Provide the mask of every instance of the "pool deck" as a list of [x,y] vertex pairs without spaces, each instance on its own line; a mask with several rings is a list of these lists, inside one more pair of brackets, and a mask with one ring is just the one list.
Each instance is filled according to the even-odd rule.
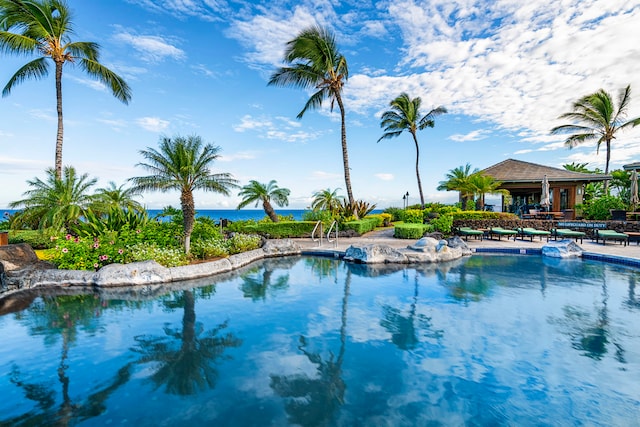
[[[316,252],[343,252],[352,245],[384,244],[396,248],[404,248],[416,242],[415,240],[393,238],[394,228],[387,228],[368,233],[360,237],[350,238],[339,238],[337,244],[323,239],[322,245],[309,239],[301,239],[297,241],[305,251]],[[640,245],[634,242],[625,245],[610,241],[605,244],[595,242],[585,238],[582,243],[576,242],[584,251],[597,257],[623,258],[632,260],[640,266]],[[477,240],[471,237],[466,243],[474,252],[477,248],[481,251],[505,251],[512,250],[519,251],[523,249],[541,249],[547,242],[546,238],[541,239],[534,238],[533,242],[528,239],[524,240],[520,239],[513,240],[513,238],[505,239],[504,236],[501,240],[491,239]]]

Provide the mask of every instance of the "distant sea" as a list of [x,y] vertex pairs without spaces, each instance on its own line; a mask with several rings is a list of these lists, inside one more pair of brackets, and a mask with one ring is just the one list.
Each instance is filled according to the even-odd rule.
[[[233,209],[205,209],[201,210],[197,210],[196,216],[205,216],[217,221],[221,219],[226,219],[231,221],[250,220],[258,220],[263,219],[266,215],[263,209],[243,209],[239,210]],[[303,220],[303,213],[307,210],[301,209],[276,209],[276,213],[279,215],[286,216],[292,215],[295,220]],[[161,209],[149,209],[148,211],[150,219],[162,211]],[[5,209],[0,211],[4,216],[4,213],[12,214],[16,212],[16,210]],[[383,210],[374,210],[373,213],[381,213]]]

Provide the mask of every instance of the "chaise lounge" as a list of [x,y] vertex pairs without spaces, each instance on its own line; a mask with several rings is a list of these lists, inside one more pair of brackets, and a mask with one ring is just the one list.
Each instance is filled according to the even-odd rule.
[[621,244],[627,245],[629,236],[624,233],[620,233],[613,230],[596,230],[595,237],[597,244],[598,240],[602,240],[603,245],[605,245],[607,240],[620,241]]
[[583,238],[585,237],[586,233],[569,229],[553,229],[552,234],[557,241],[558,237],[563,238],[573,238],[577,242],[580,238],[580,243],[583,244]]
[[459,227],[458,230],[458,234],[462,236],[468,241],[468,237],[471,236],[477,239],[483,240],[484,235],[484,231],[471,228],[472,227]]
[[518,235],[524,240],[525,237],[530,237],[532,242],[534,237],[539,237],[541,241],[544,235],[548,243],[551,232],[544,230],[540,230],[535,228],[527,227],[517,228]]
[[502,236],[507,236],[508,240],[510,236],[514,236],[514,241],[517,235],[517,231],[508,229],[505,229],[501,227],[493,227],[489,229],[489,234],[490,238],[493,235],[497,235],[500,241]]

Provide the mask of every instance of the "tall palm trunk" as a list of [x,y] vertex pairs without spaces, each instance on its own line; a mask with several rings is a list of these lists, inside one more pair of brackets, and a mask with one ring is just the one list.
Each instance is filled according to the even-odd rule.
[[419,146],[417,138],[415,131],[411,131],[415,145],[416,149],[416,173],[419,192],[421,203],[421,208],[424,209],[424,199],[419,170]]
[[[605,171],[605,175],[607,175],[609,171],[610,156],[611,150],[611,139],[607,137],[606,142],[606,156]],[[609,181],[608,179],[604,181],[604,189],[605,195],[609,195]]]
[[269,201],[269,200],[264,199],[263,202],[263,208],[266,214],[268,215],[272,222],[278,222],[279,220],[275,212],[275,211]]
[[195,220],[195,210],[193,197],[193,193],[189,190],[183,190],[181,194],[181,206],[183,214],[184,235],[184,239],[185,253],[189,255],[190,249],[190,239],[192,232]]
[[355,200],[353,196],[350,177],[349,157],[348,154],[346,132],[346,127],[345,112],[343,103],[339,92],[335,91],[336,99],[340,110],[341,120],[341,139],[343,159],[345,181],[347,194],[349,200],[350,206],[354,204]]
[[62,98],[62,74],[63,62],[55,61],[55,68],[56,92],[57,114],[57,130],[55,156],[55,172],[58,180],[62,179],[62,159],[63,137],[63,121]]

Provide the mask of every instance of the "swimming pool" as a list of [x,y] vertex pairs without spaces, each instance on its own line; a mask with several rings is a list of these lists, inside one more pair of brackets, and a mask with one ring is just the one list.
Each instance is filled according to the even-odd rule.
[[637,425],[640,415],[640,320],[639,271],[628,267],[581,260],[560,260],[531,256],[474,256],[450,263],[412,267],[394,265],[364,266],[320,257],[295,257],[266,260],[207,282],[184,283],[167,292],[157,289],[119,290],[113,295],[37,296],[26,310],[0,317],[0,425],[228,425],[232,426],[299,425],[307,426],[522,425]]

